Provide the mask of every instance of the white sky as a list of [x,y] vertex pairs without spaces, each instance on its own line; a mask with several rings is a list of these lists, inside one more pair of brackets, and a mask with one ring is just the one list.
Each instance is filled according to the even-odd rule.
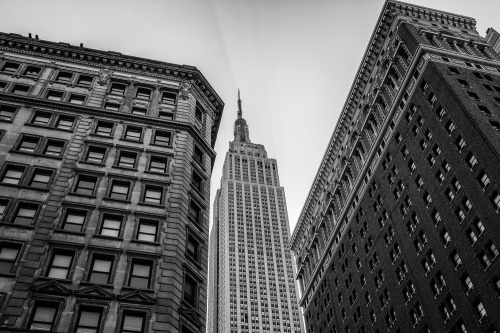
[[[213,171],[211,189],[211,203],[219,185],[224,157],[233,134],[233,128],[237,107],[237,88],[241,89],[244,116],[250,128],[250,137],[253,142],[264,144],[270,157],[277,159],[281,182],[285,189],[292,233],[304,203],[384,2],[380,0],[145,0],[138,1],[124,0],[115,1],[91,0],[80,1],[59,0],[48,1],[0,0],[0,32],[38,35],[42,39],[99,49],[174,63],[197,66],[226,104],[215,149],[218,155]],[[415,4],[473,17],[478,21],[478,32],[483,36],[490,25],[500,32],[500,0],[413,0]]]

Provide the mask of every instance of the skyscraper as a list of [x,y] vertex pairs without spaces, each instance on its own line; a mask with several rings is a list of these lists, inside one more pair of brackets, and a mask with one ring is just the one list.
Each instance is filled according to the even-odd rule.
[[209,189],[215,142],[224,104],[196,67],[168,63],[61,43],[56,43],[19,35],[0,33],[0,331],[103,332],[205,332],[206,304],[206,284],[208,269]]
[[210,237],[209,268],[209,305],[208,324],[209,332],[301,332],[296,295],[295,282],[289,246],[289,228],[284,190],[280,185],[276,160],[269,158],[263,145],[255,144],[250,141],[248,125],[242,115],[241,101],[238,94],[238,116],[234,126],[234,141],[230,142],[229,149],[226,155],[220,189],[217,193],[214,205],[214,219]]
[[500,328],[500,262],[499,258],[500,232],[498,225],[500,209],[500,57],[475,29],[475,19],[464,16],[390,0],[385,3],[361,64],[310,191],[291,240],[291,246],[296,256],[302,298],[299,303],[304,309],[307,332],[497,332]]

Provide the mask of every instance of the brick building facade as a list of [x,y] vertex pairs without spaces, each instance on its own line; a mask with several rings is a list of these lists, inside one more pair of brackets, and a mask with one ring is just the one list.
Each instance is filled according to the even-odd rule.
[[215,142],[224,104],[196,67],[173,64],[41,40],[0,33],[0,331],[108,332],[204,332],[207,302],[209,189]]
[[500,207],[500,58],[477,32],[472,18],[389,0],[385,4],[313,184],[291,240],[297,263],[303,311],[308,332],[496,332],[500,327],[500,266],[499,262],[500,232],[498,225]]

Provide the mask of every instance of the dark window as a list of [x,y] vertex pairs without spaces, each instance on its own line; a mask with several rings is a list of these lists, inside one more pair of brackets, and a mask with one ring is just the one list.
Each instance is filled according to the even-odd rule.
[[68,209],[63,223],[62,228],[64,230],[77,232],[81,232],[87,215],[87,212],[82,210]]
[[133,333],[144,332],[145,326],[145,316],[144,314],[132,313],[124,312],[121,327],[120,333]]
[[148,99],[149,101],[151,94],[151,90],[146,88],[138,88],[136,94],[136,98],[144,99]]
[[52,256],[51,262],[48,268],[47,277],[55,278],[60,279],[68,279],[69,273],[73,260],[74,256],[74,252],[64,251],[59,251],[55,250]]
[[468,91],[467,93],[470,98],[474,100],[480,100],[479,96],[476,93]]
[[122,97],[125,93],[126,86],[124,84],[114,83],[113,83],[110,90],[110,94],[118,95],[122,95]]
[[82,308],[80,311],[77,323],[75,330],[76,333],[98,333],[100,324],[101,321],[102,311],[94,308]]
[[3,81],[0,81],[0,90],[2,90],[7,86],[7,82]]
[[188,255],[189,256],[196,261],[200,260],[199,259],[199,243],[195,238],[190,235],[189,235],[187,240],[186,251],[186,252]]
[[1,182],[7,184],[12,184],[16,185],[20,184],[20,182],[26,168],[27,167],[21,166],[8,165],[5,170],[4,174],[3,174]]
[[151,156],[149,167],[149,171],[155,172],[166,173],[167,173],[168,159],[157,156]]
[[49,331],[51,332],[54,326],[56,315],[59,308],[59,304],[49,303],[40,303],[36,302],[33,310],[33,314],[29,326],[29,330],[45,331]]
[[118,237],[120,233],[122,221],[123,221],[123,216],[117,215],[104,214],[103,217],[100,234],[102,235],[114,237]]
[[56,127],[60,129],[69,130],[71,130],[75,121],[75,118],[70,116],[60,116],[56,124]]
[[147,289],[150,287],[150,283],[152,267],[152,261],[136,260],[135,258],[132,262],[128,286],[134,288],[143,289]]
[[103,122],[99,121],[97,124],[95,131],[95,134],[106,136],[111,136],[113,129],[113,124],[111,123]]
[[[13,106],[5,105],[0,105],[0,120],[4,120],[11,121],[13,118],[15,114],[17,108]],[[1,84],[0,87],[1,88],[2,88]]]
[[162,119],[170,119],[170,120],[174,119],[174,114],[172,112],[164,111],[160,111],[159,114],[159,118]]
[[145,203],[149,203],[159,205],[162,203],[163,199],[163,188],[149,185],[146,185],[145,187],[143,200]]
[[195,146],[194,149],[193,158],[201,164],[203,164],[203,153],[199,147]]
[[21,95],[28,95],[30,88],[30,86],[19,84],[15,84],[13,89],[12,90],[13,93]]
[[121,151],[117,163],[117,165],[123,167],[134,168],[136,163],[137,155],[136,153],[126,152]]
[[34,124],[44,126],[48,126],[50,122],[52,114],[50,113],[41,112],[37,111],[31,123]]
[[161,102],[163,104],[176,104],[177,100],[177,92],[173,91],[165,91],[162,93]]
[[59,72],[59,73],[56,79],[57,82],[67,84],[71,82],[72,80],[73,74],[68,72]]
[[118,111],[120,107],[120,104],[110,102],[106,102],[104,108],[110,110],[114,111]]
[[41,138],[35,137],[23,136],[20,143],[18,147],[18,151],[30,153],[34,153],[39,143],[40,139]]
[[194,172],[193,171],[192,176],[191,183],[194,188],[201,193],[203,192],[203,180],[201,176],[198,173]]
[[61,141],[49,140],[48,139],[46,147],[43,154],[47,155],[60,157],[62,154],[64,146],[64,142]]
[[132,112],[133,114],[142,115],[146,115],[147,113],[147,109],[143,107],[134,107],[132,108]]
[[94,256],[90,269],[88,280],[90,282],[98,284],[109,284],[112,270],[112,266],[114,258],[110,257],[100,256]]
[[190,305],[196,308],[197,298],[196,296],[197,292],[197,284],[195,280],[191,277],[188,275],[185,276],[184,287],[184,301]]
[[199,121],[201,122],[202,120],[203,114],[203,110],[199,104],[196,104],[195,113],[195,118]]
[[74,192],[80,194],[89,195],[93,195],[95,190],[97,181],[97,177],[79,175],[77,183]]
[[142,137],[142,129],[140,128],[133,127],[127,126],[124,137],[126,139],[136,141],[141,141]]
[[104,158],[106,153],[106,148],[99,147],[93,146],[89,146],[87,153],[86,159],[85,160],[89,162],[102,163],[104,162]]
[[41,70],[41,69],[42,68],[33,66],[29,66],[25,69],[24,74],[24,75],[32,77],[37,77]]
[[21,251],[21,245],[19,244],[0,243],[0,272],[5,273],[12,273],[17,260]]
[[39,206],[36,204],[25,203],[23,202],[18,205],[14,218],[13,223],[17,224],[26,225],[30,225],[32,224],[34,220]]
[[166,146],[170,146],[171,142],[171,133],[169,132],[164,132],[156,131],[155,134],[154,139],[154,143],[160,145]]
[[47,170],[35,169],[32,176],[29,186],[43,189],[47,189],[52,176],[53,171]]
[[9,203],[9,200],[5,199],[0,199],[0,220],[1,218],[4,214],[6,210]]
[[141,219],[138,226],[137,233],[137,240],[145,241],[150,242],[155,242],[157,233],[158,222],[153,221],[149,220],[145,220]]
[[89,76],[84,75],[80,75],[78,80],[77,83],[79,85],[86,86],[90,86],[92,84],[93,78]]
[[59,101],[61,101],[64,95],[64,93],[60,91],[49,91],[47,94],[46,98],[50,100]]
[[12,74],[16,73],[20,66],[19,64],[15,63],[8,62],[3,66],[2,71],[5,72]]
[[200,223],[201,213],[201,209],[197,204],[192,201],[191,202],[189,208],[188,215],[191,220],[197,223]]
[[129,195],[130,187],[131,183],[129,182],[113,180],[112,183],[111,188],[109,193],[109,197],[114,199],[121,200],[127,200]]
[[84,95],[75,94],[71,94],[69,98],[68,102],[74,104],[83,105],[85,102],[86,96]]

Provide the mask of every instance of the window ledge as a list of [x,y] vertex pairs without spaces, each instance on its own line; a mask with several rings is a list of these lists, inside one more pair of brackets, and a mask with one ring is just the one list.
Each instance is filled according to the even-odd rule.
[[0,122],[10,123],[14,122],[12,120],[0,119]]
[[142,139],[140,140],[135,140],[124,138],[123,137],[119,139],[122,141],[131,142],[133,143],[142,144],[144,143]]
[[68,234],[80,236],[85,236],[85,233],[83,232],[72,231],[68,230],[60,229],[54,229],[54,231],[55,233]]
[[73,192],[68,193],[75,196],[82,197],[92,199],[96,199],[96,196],[94,195],[90,195]]
[[34,190],[38,190],[44,192],[49,192],[49,189],[43,189],[38,187],[24,186],[25,185],[12,184],[0,182],[1,187],[2,186],[18,188],[23,189]]
[[134,239],[133,240],[132,238],[131,243],[135,243],[139,244],[148,245],[157,246],[161,245],[160,242],[153,242],[145,241]]
[[170,145],[157,144],[157,143],[152,142],[151,141],[150,146],[154,146],[159,147],[172,149],[173,147],[174,146],[170,144]]
[[25,123],[24,126],[26,126],[38,128],[54,130],[70,133],[73,133],[74,131],[74,129],[62,129],[57,127],[53,127],[41,125],[28,123]]
[[78,162],[84,164],[92,165],[97,166],[105,167],[106,165],[103,163],[92,162],[92,161],[79,160]]
[[132,201],[128,200],[117,199],[109,197],[104,197],[103,200],[115,202],[126,203],[126,204],[130,204],[131,202]]
[[5,222],[0,222],[0,226],[16,227],[24,229],[34,229],[35,227],[31,225],[27,225],[17,224]]
[[138,169],[136,168],[128,167],[117,165],[113,165],[112,168],[114,168],[124,170],[136,172],[138,172]]
[[148,294],[152,294],[154,293],[154,289],[149,289],[151,288],[146,289],[136,288],[128,286],[123,286],[121,289],[122,292],[120,293],[134,291],[139,290]]
[[123,241],[123,238],[121,237],[110,236],[106,235],[98,234],[94,234],[93,237],[96,238],[107,239],[119,241]]
[[62,157],[58,157],[50,155],[40,154],[17,151],[12,149],[8,152],[18,154],[32,156],[43,157],[56,160],[63,160],[63,158]]
[[165,173],[153,171],[145,170],[144,173],[147,174],[158,175],[169,176],[169,173],[167,172]]
[[90,133],[90,136],[98,137],[100,138],[104,138],[113,139],[113,134],[108,136],[108,135],[97,134],[95,133]]
[[144,202],[139,202],[138,205],[143,206],[159,208],[163,209],[165,208],[164,203],[160,204],[155,204]]

